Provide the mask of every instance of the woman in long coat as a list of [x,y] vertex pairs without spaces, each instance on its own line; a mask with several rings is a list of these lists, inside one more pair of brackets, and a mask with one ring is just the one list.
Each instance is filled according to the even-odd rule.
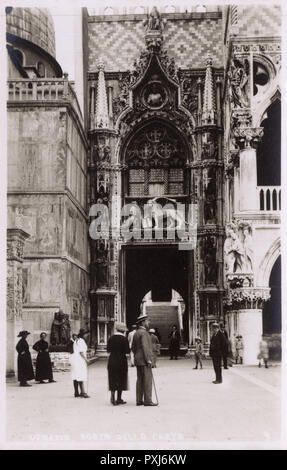
[[26,330],[19,332],[18,337],[22,338],[17,342],[16,349],[18,353],[18,381],[20,382],[20,386],[25,387],[32,386],[26,382],[33,379],[34,379],[34,373],[31,356],[29,349],[29,346],[26,340],[30,333]]
[[47,335],[44,331],[40,335],[40,340],[34,344],[33,349],[38,352],[36,363],[36,376],[35,380],[41,383],[41,384],[45,383],[44,380],[48,380],[50,384],[54,382],[53,377],[52,366],[50,356],[48,350],[48,343],[49,342],[45,341]]
[[[122,398],[122,391],[128,390],[128,363],[126,355],[129,354],[130,350],[128,340],[125,336],[127,329],[123,323],[116,323],[116,333],[109,338],[107,346],[107,350],[110,354],[108,362],[108,373],[109,389],[111,392],[111,403],[114,405],[118,405],[127,403]],[[115,398],[115,393],[117,390],[117,401]]]
[[[89,398],[88,394],[85,391],[84,382],[87,382],[88,375],[87,366],[88,362],[87,357],[87,345],[84,339],[84,335],[86,334],[85,330],[81,329],[79,333],[73,344],[73,352],[70,358],[72,379],[74,384],[75,397]],[[79,385],[81,393],[79,395]]]

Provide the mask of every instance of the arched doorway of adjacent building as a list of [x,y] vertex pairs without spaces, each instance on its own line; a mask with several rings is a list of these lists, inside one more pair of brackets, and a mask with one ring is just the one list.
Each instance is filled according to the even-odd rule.
[[264,132],[262,140],[258,147],[257,156],[257,182],[258,186],[280,186],[281,182],[281,103],[279,99],[277,99],[268,107],[261,125],[264,129]]
[[269,280],[269,286],[271,289],[271,297],[269,301],[265,303],[263,311],[263,334],[267,336],[270,348],[270,357],[274,359],[280,359],[281,353],[281,256],[279,256],[274,264],[273,268],[272,268]]
[[[128,328],[135,322],[140,312],[143,307],[142,303],[149,298],[150,304],[146,309],[154,303],[164,305],[168,304],[172,306],[175,300],[173,292],[175,291],[182,300],[182,308],[184,312],[182,316],[182,324],[175,322],[181,327],[182,337],[182,342],[188,345],[189,341],[189,326],[191,289],[192,283],[191,274],[192,252],[180,251],[177,244],[164,246],[160,245],[149,246],[151,245],[126,246],[123,250],[123,262],[124,266],[123,275],[124,281],[122,285],[122,307],[125,312],[126,321]],[[165,308],[165,312],[158,312],[159,314],[155,324],[155,317],[153,322],[164,337],[166,336],[166,329],[174,323],[175,318],[174,313],[170,316],[170,310]],[[165,344],[167,339],[163,337]]]
[[150,291],[146,294],[142,301],[141,308],[142,312],[147,314],[150,322],[150,327],[153,328],[158,336],[161,346],[161,351],[167,351],[169,347],[169,335],[174,324],[177,328],[181,335],[181,343],[184,348],[184,319],[186,314],[185,303],[181,295],[173,289],[171,289],[171,294],[170,291],[167,300],[154,300],[154,297],[157,297],[157,293]]

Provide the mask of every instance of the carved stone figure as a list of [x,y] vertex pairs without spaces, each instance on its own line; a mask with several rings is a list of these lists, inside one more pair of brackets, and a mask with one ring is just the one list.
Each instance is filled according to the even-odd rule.
[[214,169],[210,169],[208,172],[208,179],[205,191],[204,210],[204,215],[205,223],[215,223],[216,219],[216,175]]
[[154,83],[151,88],[151,90],[147,97],[146,101],[147,103],[150,107],[158,107],[162,105],[163,103],[163,97],[158,86]]
[[230,82],[230,99],[233,107],[238,107],[240,108],[249,106],[248,88],[249,74],[249,63],[248,59],[242,59],[242,63],[235,57],[231,63],[230,70],[228,74]]
[[242,243],[239,237],[237,232],[238,230],[235,224],[230,224],[227,230],[227,237],[225,241],[224,248],[225,257],[227,272],[230,273],[243,272],[243,263],[244,251]]
[[254,256],[253,247],[252,230],[251,225],[247,224],[242,227],[243,235],[243,271],[245,273],[252,273],[253,271],[253,254]]
[[69,317],[66,313],[65,315],[61,309],[59,311],[54,313],[54,318],[51,329],[51,345],[56,346],[62,346],[67,345],[70,339],[70,335],[71,329],[70,324]]
[[146,31],[154,31],[154,30],[158,31],[162,31],[164,26],[164,23],[158,10],[156,7],[153,7],[147,19],[147,20],[144,21],[144,25],[146,26]]
[[217,278],[217,274],[216,251],[216,241],[215,237],[208,237],[205,239],[204,246],[204,251],[203,255],[204,263],[204,271],[205,283],[206,285],[211,284],[216,284]]

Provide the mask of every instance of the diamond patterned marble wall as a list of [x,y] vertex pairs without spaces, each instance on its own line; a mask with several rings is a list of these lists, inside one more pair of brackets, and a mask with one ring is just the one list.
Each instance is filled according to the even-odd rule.
[[[223,59],[222,23],[221,14],[213,17],[178,19],[169,19],[164,30],[164,39],[163,48],[168,50],[169,54],[175,58],[177,66],[184,68],[204,68],[207,56],[213,56],[213,67],[221,67]],[[132,67],[135,59],[139,56],[141,50],[145,47],[144,38],[144,27],[141,21],[132,20],[110,21],[95,21],[91,18],[88,24],[89,44],[89,71],[97,71],[97,61],[100,56],[105,60],[105,71],[123,71]]]

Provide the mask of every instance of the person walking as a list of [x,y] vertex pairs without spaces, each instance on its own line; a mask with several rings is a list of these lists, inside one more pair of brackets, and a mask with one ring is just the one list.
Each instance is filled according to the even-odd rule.
[[216,379],[213,383],[218,384],[222,383],[222,374],[221,365],[222,359],[226,346],[226,340],[223,334],[219,328],[219,324],[215,322],[212,325],[213,330],[213,334],[211,338],[209,354],[212,359],[213,363],[214,371],[215,371]]
[[158,338],[155,333],[155,329],[149,329],[149,331],[152,343],[153,358],[152,363],[152,368],[156,368],[157,366],[157,356],[159,355],[160,351],[160,344]]
[[152,343],[150,336],[148,332],[149,324],[148,318],[146,314],[141,314],[137,320],[138,329],[136,331],[134,335],[132,348],[134,353],[135,361],[135,365],[137,368],[136,397],[136,402],[137,406],[143,405],[146,406],[157,406],[157,404],[152,402],[152,362],[153,358]]
[[196,363],[194,369],[198,369],[198,364],[200,365],[200,369],[202,369],[202,342],[200,337],[196,337],[195,340],[195,357]]
[[[122,391],[128,390],[128,364],[126,355],[130,353],[129,342],[125,335],[127,329],[125,324],[117,322],[115,325],[116,332],[109,339],[107,345],[107,350],[110,354],[107,367],[108,371],[108,377],[109,389],[111,392],[111,403],[115,405],[127,404],[122,398]],[[115,393],[117,390],[117,400],[115,397]]]
[[268,368],[269,350],[268,344],[264,337],[264,335],[262,335],[262,338],[259,344],[259,353],[257,357],[259,360],[258,368],[259,367],[261,367],[261,363],[262,359],[263,359],[265,366],[265,368]]
[[[87,382],[88,374],[87,367],[88,363],[87,356],[87,345],[84,339],[85,334],[87,334],[84,329],[80,329],[79,333],[74,341],[73,348],[73,354],[71,354],[70,363],[71,361],[71,372],[73,383],[74,383],[75,397],[90,398],[86,392],[85,393],[84,382]],[[79,386],[80,390],[81,393],[79,393]]]
[[224,327],[223,323],[220,323],[220,330],[224,337],[226,341],[225,342],[225,347],[223,353],[223,363],[224,369],[228,369],[228,363],[227,365],[229,350],[228,334],[225,328]]
[[18,380],[21,387],[30,387],[32,386],[26,382],[35,378],[34,373],[31,356],[28,343],[26,340],[30,332],[24,330],[18,333],[18,337],[21,338],[17,344],[16,349],[18,353],[18,361],[17,359],[18,367]]
[[33,349],[38,352],[36,363],[36,371],[35,380],[41,384],[45,384],[44,380],[48,380],[50,384],[51,383],[55,383],[55,380],[53,378],[52,365],[50,357],[48,350],[49,346],[46,340],[47,335],[44,331],[40,335],[40,340],[34,344]]
[[128,340],[130,351],[130,363],[131,367],[134,367],[134,354],[132,350],[132,347],[133,339],[137,326],[135,323],[133,326],[132,324],[132,329],[129,333],[128,336]]
[[236,337],[235,350],[236,348],[235,362],[236,364],[241,363],[239,364],[243,364],[243,354],[244,348],[243,339],[241,335],[239,335]]
[[169,350],[170,352],[170,360],[174,360],[173,359],[177,360],[178,358],[179,353],[180,349],[180,333],[179,333],[176,325],[173,325],[172,327],[172,331],[170,332],[168,336],[170,340]]

